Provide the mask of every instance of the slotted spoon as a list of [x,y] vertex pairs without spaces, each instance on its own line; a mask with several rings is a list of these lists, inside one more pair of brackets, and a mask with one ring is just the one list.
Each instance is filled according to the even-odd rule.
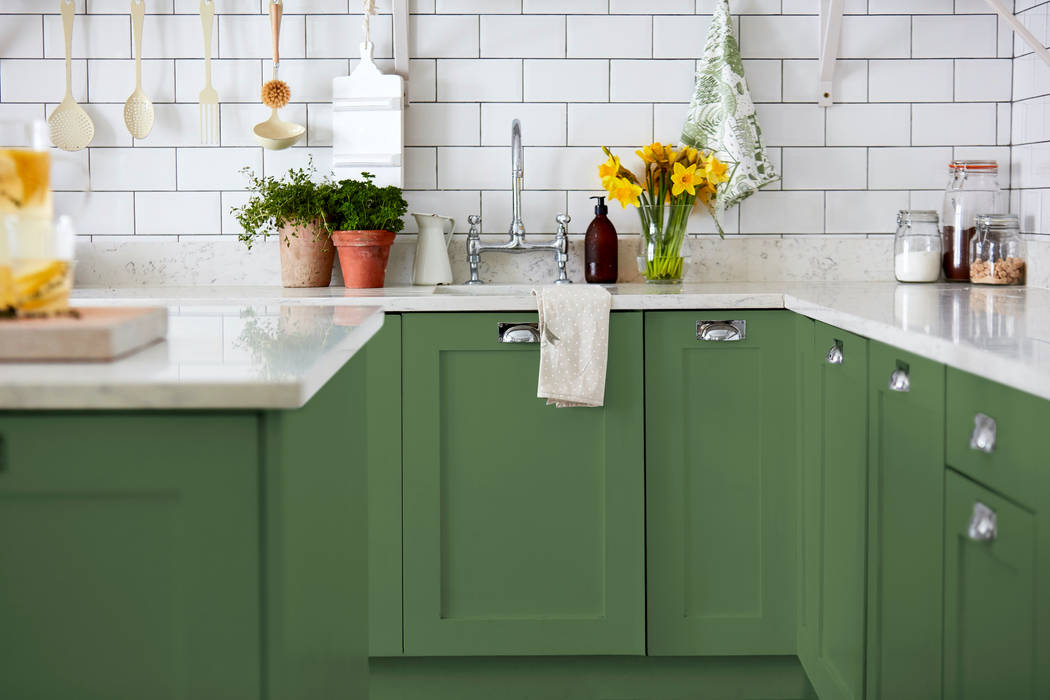
[[142,30],[145,11],[145,0],[131,0],[130,4],[132,21],[136,72],[136,88],[126,102],[124,108],[124,117],[126,126],[133,137],[137,139],[142,139],[148,137],[154,122],[154,108],[152,103],[142,90],[141,83],[141,58]]
[[66,151],[78,151],[89,145],[93,138],[95,129],[93,122],[85,111],[75,100],[72,93],[71,58],[73,25],[75,9],[74,0],[59,0],[63,22],[65,45],[66,91],[62,101],[51,114],[48,120],[51,138],[55,146]]

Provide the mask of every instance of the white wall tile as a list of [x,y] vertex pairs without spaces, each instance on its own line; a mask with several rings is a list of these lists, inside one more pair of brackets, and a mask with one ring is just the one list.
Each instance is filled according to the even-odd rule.
[[[785,60],[783,64],[783,102],[815,102],[819,89],[819,66],[817,60]],[[836,103],[851,102],[863,102],[868,100],[868,61],[860,60],[841,60],[836,63],[836,70],[833,86]]]
[[487,15],[481,18],[481,57],[542,58],[563,58],[566,54],[566,20],[565,16]]
[[474,146],[480,144],[480,105],[471,103],[420,103],[411,106],[405,113],[406,145],[414,146]]
[[926,145],[971,145],[992,144],[996,143],[996,109],[994,104],[980,103],[969,104],[961,103],[952,104],[922,104],[912,106],[912,144],[917,146]]
[[[258,102],[260,98],[260,88],[264,81],[261,61],[254,59],[245,60],[215,59],[212,63],[212,84],[222,102]],[[192,102],[197,100],[200,92],[204,86],[204,61],[199,59],[180,59],[175,62],[175,99],[180,102]],[[289,80],[293,76],[287,71],[288,65],[282,64],[282,79]],[[293,99],[299,101],[300,86],[296,83]],[[91,83],[92,94],[95,89],[95,80],[92,76]],[[327,98],[331,97],[330,87]]]
[[618,102],[678,102],[689,99],[692,94],[695,81],[695,62],[684,60],[612,60],[610,70],[610,100]]
[[[216,29],[213,33],[213,40],[218,42],[219,52],[213,51],[213,58],[272,58],[272,45],[269,17],[261,15],[222,15],[216,17]],[[144,28],[144,55],[152,55],[158,51],[167,51],[168,57],[195,58],[201,54],[201,27],[199,18],[188,16],[174,16],[169,18],[171,35],[165,35],[165,40],[157,42],[151,47],[146,44],[146,32]],[[306,24],[304,16],[291,15],[282,18],[280,41],[280,57],[285,58],[305,58],[306,34]],[[360,21],[349,22],[349,15],[342,20],[325,16],[323,26],[333,28],[337,25],[344,24],[347,30],[357,27],[359,32]],[[346,41],[349,46],[356,46],[358,42],[350,43],[347,37],[353,35],[348,31],[338,36],[340,42]],[[311,36],[311,46],[317,46],[322,42]],[[179,35],[176,40],[174,31],[177,27]],[[312,21],[322,19],[315,16]],[[376,56],[384,56],[377,51]]]
[[430,147],[410,147],[405,149],[404,158],[404,177],[405,189],[430,190],[437,188],[437,149]]
[[525,189],[541,189],[588,190],[600,185],[597,174],[597,166],[606,159],[600,150],[595,148],[554,148],[540,147],[526,150]]
[[523,143],[529,146],[563,146],[566,142],[567,105],[552,103],[492,103],[481,105],[481,144],[487,146],[509,146],[512,121],[518,118],[522,125]]
[[[523,0],[523,12],[528,13],[551,14],[560,14],[565,12],[566,6],[563,0]],[[606,14],[608,10],[608,0],[574,0],[571,9],[573,14]]]
[[470,58],[479,56],[479,20],[478,16],[458,15],[411,15],[410,20],[410,36],[411,56],[418,58]]
[[512,59],[442,59],[437,62],[437,99],[444,101],[474,101],[507,102],[522,101],[522,61]]
[[616,14],[692,14],[694,10],[694,0],[609,0],[609,12]]
[[[98,104],[85,104],[81,106],[91,119],[95,128],[94,136],[90,145],[94,147],[132,147],[133,139],[125,125],[122,104]],[[54,104],[48,106],[48,115],[58,105]]]
[[997,56],[997,23],[994,15],[937,15],[912,17],[912,58],[950,58],[993,57]]
[[824,233],[824,192],[804,192],[760,191],[743,202],[740,207],[740,232],[744,234],[803,234]]
[[845,58],[908,58],[911,54],[910,44],[911,34],[910,18],[906,16],[844,16],[842,23],[840,57]]
[[960,59],[955,63],[955,99],[959,101],[1011,101],[1012,61],[1008,59]]
[[818,53],[819,18],[814,16],[796,16],[756,15],[740,17],[740,45],[742,57],[747,58],[816,58]]
[[[65,62],[60,60],[2,59],[0,63],[0,95],[5,103],[30,102],[43,103],[49,101],[61,102],[65,88]],[[86,61],[76,59],[71,65],[73,97],[79,102],[85,101],[87,93]]]
[[[130,15],[122,16],[94,15],[75,15],[73,26],[72,57],[77,58],[127,58],[131,56],[131,30]],[[61,17],[55,14],[43,17],[44,57],[58,59],[65,57],[63,24]],[[144,21],[144,47],[146,34],[145,27],[155,18],[151,16]],[[200,33],[198,20],[198,34]]]
[[[511,185],[510,170],[510,155],[508,149],[492,147],[451,147],[438,149],[438,186],[442,189],[509,189]],[[528,152],[526,158],[528,173],[531,177],[531,164]]]
[[[135,65],[133,60],[106,60],[88,60],[88,92],[91,102],[107,102],[123,104],[135,89]],[[169,60],[142,60],[142,90],[155,104],[175,101],[175,69],[174,62]]]
[[181,191],[201,191],[234,190],[244,187],[245,177],[239,170],[246,167],[250,168],[255,172],[260,172],[262,167],[262,154],[259,148],[221,148],[195,147],[176,149],[176,158],[177,188]]
[[[362,23],[359,15],[305,15],[306,39],[306,58],[356,58],[360,56],[359,46],[363,40]],[[393,57],[392,34],[392,21],[389,15],[377,15],[372,18],[370,33],[370,38],[374,45],[373,56],[377,59]],[[239,47],[233,56],[228,55],[224,44],[223,57],[248,57],[256,55],[261,58],[271,58],[268,38],[266,45],[249,51]],[[285,49],[285,30],[282,24],[281,56],[290,58],[299,57]]]
[[742,61],[747,81],[753,102],[780,102],[782,97],[782,86],[783,62],[775,60],[763,60],[757,59]]
[[172,192],[168,193],[146,192],[136,192],[135,197],[135,222],[137,235],[206,235],[219,234],[221,230],[221,198],[219,192]]
[[763,104],[756,107],[766,146],[824,146],[825,120],[826,110],[813,104]]
[[583,16],[568,16],[566,29],[567,45],[567,57],[574,58],[647,58],[653,56],[652,35],[652,18],[633,16]]
[[783,186],[785,190],[865,189],[867,177],[867,148],[783,148]]
[[652,138],[652,106],[648,104],[571,104],[568,109],[568,146],[640,146],[650,142]]
[[653,141],[678,143],[688,111],[688,104],[680,104],[668,103],[666,104],[654,104]]
[[895,217],[898,211],[909,208],[909,197],[907,191],[862,191],[854,192],[832,191],[826,193],[826,232],[833,234],[843,234],[894,233],[896,229]]
[[529,101],[567,102],[580,101],[603,101],[609,99],[609,62],[602,60],[562,60],[526,59],[524,63],[524,100]]
[[[522,194],[522,217],[528,234],[535,234],[539,239],[558,230],[555,218],[558,214],[567,213],[566,191],[554,191],[531,190],[526,189]],[[482,208],[481,213],[483,220],[489,224],[488,230],[508,229],[511,221],[511,193],[507,191],[487,191],[482,193]],[[572,197],[577,197],[577,193],[572,193]],[[464,220],[464,230],[466,230],[466,221]]]
[[[78,235],[102,235],[129,236],[135,233],[134,214],[134,194],[130,192],[103,192],[95,191],[85,200],[77,193],[55,193],[56,209],[84,206],[75,219]],[[69,202],[62,202],[65,198]]]
[[952,150],[948,148],[871,148],[869,152],[869,188],[874,190],[927,189],[942,188],[947,180],[947,166],[952,159]]
[[869,100],[873,102],[949,102],[953,100],[954,84],[954,62],[950,60],[874,60],[869,63]]
[[[43,58],[44,46],[44,39],[43,26],[47,18],[35,15],[14,16],[5,16],[0,23],[0,44],[3,48],[3,58]],[[60,51],[59,57],[64,57],[64,44]]]
[[436,0],[436,12],[440,14],[516,14],[522,11],[522,0]]
[[175,150],[165,148],[103,148],[92,150],[90,162],[90,172],[92,189],[102,191],[110,190],[123,191],[175,190]]
[[701,58],[703,54],[706,36],[711,19],[710,15],[665,16],[657,15],[652,18],[653,31],[652,54],[653,58]]
[[827,146],[901,146],[910,144],[911,106],[906,104],[843,104],[827,110]]

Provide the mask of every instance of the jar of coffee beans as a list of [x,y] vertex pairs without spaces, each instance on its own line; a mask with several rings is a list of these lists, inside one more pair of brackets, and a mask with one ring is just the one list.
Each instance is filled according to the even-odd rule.
[[1025,285],[1026,269],[1026,245],[1019,232],[1018,216],[1011,214],[984,214],[976,216],[976,231],[970,241],[969,268],[970,281],[975,284],[1012,285]]

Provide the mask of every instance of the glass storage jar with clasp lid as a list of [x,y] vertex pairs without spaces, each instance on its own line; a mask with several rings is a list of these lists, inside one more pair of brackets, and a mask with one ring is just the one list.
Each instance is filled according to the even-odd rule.
[[984,214],[976,217],[976,232],[970,242],[970,281],[976,284],[1021,285],[1025,283],[1026,271],[1026,245],[1020,234],[1018,216],[1011,214]]
[[976,215],[982,214],[1006,213],[1006,200],[1003,196],[998,179],[998,163],[993,160],[955,160],[950,163],[950,179],[945,193],[942,217],[944,270],[945,280],[965,282],[970,280],[969,269],[970,242],[976,230]]
[[940,275],[942,260],[942,243],[938,223],[937,212],[930,210],[902,210],[898,212],[894,251],[894,269],[896,279],[900,282],[936,282]]

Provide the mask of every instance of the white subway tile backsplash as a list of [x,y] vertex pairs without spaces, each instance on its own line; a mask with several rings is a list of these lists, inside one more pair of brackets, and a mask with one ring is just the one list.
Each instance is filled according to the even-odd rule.
[[969,145],[994,144],[996,140],[996,124],[997,112],[994,104],[984,103],[953,103],[951,104],[919,104],[912,106],[912,143],[917,146],[936,145]]
[[168,148],[100,148],[92,150],[90,161],[90,173],[92,189],[100,191],[112,190],[119,191],[175,190],[176,181],[175,150]]
[[566,54],[566,20],[565,16],[495,15],[481,17],[481,54],[482,58],[497,57],[522,58],[563,58]]
[[547,102],[603,101],[609,100],[609,62],[604,60],[560,60],[528,59],[524,62],[524,101]]
[[865,189],[867,185],[867,148],[783,148],[783,175],[782,187],[786,190]]
[[509,146],[511,141],[511,126],[514,118],[522,122],[523,143],[528,146],[564,146],[566,141],[567,105],[554,103],[494,103],[481,105],[481,146]]
[[134,194],[130,192],[103,192],[95,191],[85,201],[80,193],[55,193],[56,210],[79,210],[76,219],[77,234],[81,236],[103,236],[107,235],[118,236],[129,236],[135,233],[134,210]]
[[610,100],[616,102],[680,102],[688,99],[692,96],[695,79],[695,62],[686,60],[612,60],[610,68]]
[[480,144],[480,105],[471,103],[420,103],[411,106],[405,113],[406,144],[412,146],[475,146]]
[[571,104],[568,108],[568,146],[640,146],[652,141],[652,104],[618,104],[598,103],[596,104]]
[[221,198],[219,192],[136,192],[135,197],[135,225],[137,235],[218,235],[221,230]]
[[566,29],[567,45],[567,57],[574,58],[649,58],[653,55],[652,34],[652,17],[624,16],[603,16],[583,15],[584,16],[568,16]]
[[437,62],[436,85],[437,100],[452,102],[460,101],[481,102],[516,102],[522,100],[522,61],[512,59],[444,59]]
[[[784,178],[728,212],[724,224],[730,235],[778,236],[890,234],[897,208],[939,205],[951,157],[994,157],[1003,162],[1002,182],[1013,186],[1029,232],[1050,230],[1050,71],[1026,48],[1018,44],[983,0],[847,0],[832,108],[817,107],[820,0],[733,0],[731,8],[769,156]],[[411,0],[410,62],[405,119],[405,188],[411,208],[455,215],[463,233],[467,213],[482,213],[486,233],[504,233],[509,221],[509,135],[511,119],[522,119],[526,159],[524,207],[528,230],[548,234],[555,214],[567,210],[574,218],[569,230],[580,235],[594,214],[590,195],[600,194],[596,170],[607,144],[632,168],[641,170],[634,150],[651,141],[678,142],[715,2],[702,0]],[[265,0],[225,0],[218,4],[212,77],[220,97],[221,147],[200,147],[198,95],[204,83],[198,0],[150,0],[145,24],[143,88],[156,105],[156,123],[148,139],[133,142],[123,125],[122,106],[135,85],[127,0],[92,0],[75,21],[73,88],[97,126],[92,148],[73,156],[90,167],[97,200],[81,218],[83,233],[116,240],[136,233],[146,241],[182,236],[187,241],[240,233],[228,207],[245,202],[243,165],[275,177],[313,157],[323,173],[331,164],[331,79],[356,67],[361,36],[360,6],[349,0],[286,0],[281,39],[282,77],[292,88],[292,102],[280,116],[308,126],[307,137],[291,150],[264,153],[251,132],[269,113],[259,102],[259,85],[270,76],[270,35]],[[51,3],[1,0],[0,16],[0,118],[43,118],[63,96],[64,74],[61,17]],[[371,25],[377,63],[383,71],[393,70],[391,1],[379,0]],[[1050,43],[1050,3],[1018,0],[1024,22]],[[613,205],[611,216],[623,235],[620,245],[633,245],[638,212]],[[699,211],[689,220],[691,233],[713,234],[711,218]]]
[[841,104],[827,111],[827,146],[905,146],[910,144],[911,104]]

